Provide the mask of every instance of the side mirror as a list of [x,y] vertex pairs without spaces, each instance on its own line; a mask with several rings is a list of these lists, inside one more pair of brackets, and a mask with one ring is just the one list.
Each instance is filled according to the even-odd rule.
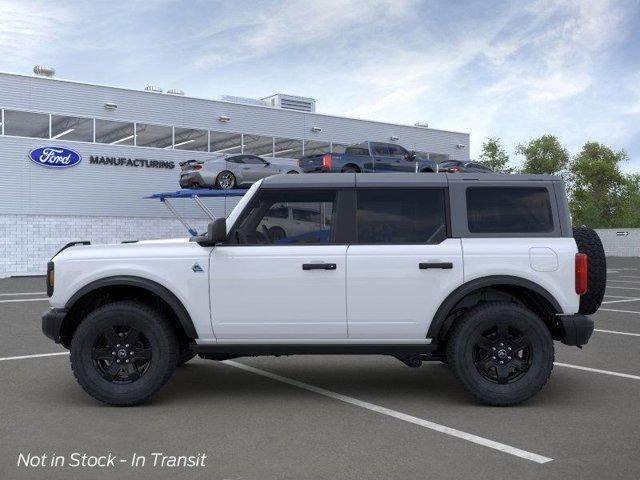
[[264,166],[267,167],[271,165],[271,162],[265,160],[265,162],[266,162]]
[[202,246],[213,246],[224,241],[227,237],[226,218],[219,218],[214,221],[209,223],[206,234],[201,235],[191,238],[191,240],[196,242]]

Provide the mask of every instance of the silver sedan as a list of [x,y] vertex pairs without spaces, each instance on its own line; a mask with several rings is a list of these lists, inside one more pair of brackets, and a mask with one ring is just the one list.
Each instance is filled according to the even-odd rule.
[[301,172],[294,159],[271,159],[267,160],[259,156],[246,154],[236,154],[232,155],[224,155],[205,160],[191,160],[181,163],[180,188],[209,188],[230,189],[242,186],[248,186],[259,180],[272,175],[285,173],[296,174]]

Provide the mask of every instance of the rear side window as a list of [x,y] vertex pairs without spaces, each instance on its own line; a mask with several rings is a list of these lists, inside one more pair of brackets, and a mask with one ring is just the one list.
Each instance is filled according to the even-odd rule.
[[369,152],[367,148],[363,147],[347,147],[344,154],[351,155],[368,156]]
[[362,189],[357,192],[357,227],[358,243],[365,244],[401,244],[424,243],[439,243],[446,238],[446,223],[444,189]]
[[466,189],[466,198],[469,232],[474,233],[537,233],[552,232],[554,228],[549,191],[543,187],[471,187]]

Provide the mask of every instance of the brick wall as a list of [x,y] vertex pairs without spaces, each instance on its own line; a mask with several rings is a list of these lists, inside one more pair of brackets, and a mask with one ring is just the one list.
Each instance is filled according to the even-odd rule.
[[[109,217],[14,215],[13,215],[0,215],[0,277],[19,275],[44,275],[47,261],[64,245],[72,241],[89,240],[93,243],[118,243],[125,240],[136,240],[183,237],[188,236],[187,231],[177,219],[171,218]],[[203,219],[188,219],[189,223],[199,231],[204,231],[207,221]]]

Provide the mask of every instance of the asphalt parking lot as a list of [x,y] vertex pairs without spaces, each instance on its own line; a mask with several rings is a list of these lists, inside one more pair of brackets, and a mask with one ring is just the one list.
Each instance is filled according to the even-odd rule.
[[[431,363],[412,370],[393,358],[369,356],[322,356],[243,359],[222,363],[197,359],[178,369],[166,387],[146,405],[127,409],[104,406],[85,394],[73,377],[65,350],[46,339],[40,332],[40,314],[47,308],[42,278],[0,279],[0,405],[0,479],[113,478],[299,479],[520,478],[640,479],[640,258],[610,258],[607,298],[595,318],[597,331],[584,350],[556,344],[556,366],[549,383],[539,395],[520,407],[500,408],[481,406],[466,393],[443,364]],[[110,452],[125,460],[135,454],[149,457],[154,451],[170,455],[207,455],[205,467],[136,467],[120,463],[114,467],[74,469],[68,466],[54,468],[17,466],[19,453],[66,455],[76,452],[100,455]]]

